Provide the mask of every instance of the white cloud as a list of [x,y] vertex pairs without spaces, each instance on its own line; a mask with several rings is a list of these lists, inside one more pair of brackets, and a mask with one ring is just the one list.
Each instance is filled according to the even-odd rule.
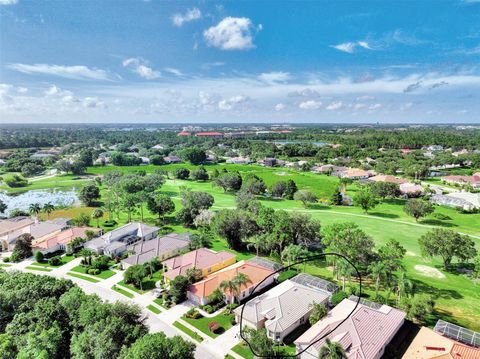
[[164,68],[164,71],[176,76],[180,76],[178,77],[184,76],[183,72],[179,71],[181,70],[175,68],[167,67],[168,68]]
[[18,93],[22,93],[23,94],[28,92],[28,88],[22,87],[18,87],[17,90]]
[[353,106],[355,110],[358,110],[366,107],[366,104],[360,103],[358,103]]
[[227,63],[223,62],[218,62],[220,61],[216,62],[205,63],[201,65],[201,68],[205,70],[208,70],[215,67],[220,67],[225,65]]
[[356,48],[359,47],[370,50],[374,50],[373,49],[367,41],[359,41],[355,42],[348,42],[342,43],[335,45],[330,45],[330,47],[334,48],[337,50],[351,54],[355,52]]
[[286,105],[282,103],[277,103],[279,104],[276,104],[274,108],[275,108],[276,111],[281,111],[285,109],[286,107]]
[[411,102],[407,102],[409,103],[406,103],[400,107],[401,112],[402,111],[406,111],[412,108],[413,107],[413,103]]
[[375,100],[375,97],[374,96],[364,95],[362,96],[357,97],[357,101],[366,101]]
[[28,74],[41,74],[79,80],[113,80],[106,71],[81,65],[69,66],[42,64],[34,64],[32,65],[16,63],[7,65],[7,68],[20,72]]
[[342,108],[343,106],[343,105],[342,101],[337,101],[329,104],[326,108],[328,110],[337,110]]
[[263,73],[258,76],[258,80],[271,84],[279,82],[285,82],[289,80],[291,78],[290,73],[286,72],[271,72],[267,73]]
[[378,103],[374,104],[373,104],[368,107],[369,110],[374,110],[378,109],[382,107],[382,105]]
[[18,0],[0,0],[0,5],[13,5],[18,3]]
[[155,79],[161,77],[161,73],[149,67],[147,61],[141,58],[130,58],[123,61],[123,66],[129,68],[143,78],[150,80]]
[[300,109],[309,110],[315,110],[319,109],[322,105],[322,102],[313,100],[309,100],[300,103],[299,106]]
[[238,105],[249,101],[249,98],[244,96],[233,96],[228,99],[226,99],[219,101],[218,105],[218,109],[227,111],[231,110]]
[[[203,35],[208,45],[224,50],[244,50],[254,48],[252,31],[254,27],[252,21],[248,18],[244,18],[226,17],[215,26],[213,26],[204,31]],[[260,31],[262,27],[260,25],[257,29]]]
[[97,97],[87,97],[83,99],[82,103],[83,107],[88,108],[106,108],[106,106],[104,102],[99,100]]
[[175,26],[180,27],[185,23],[200,19],[202,15],[201,11],[197,8],[192,8],[194,9],[188,9],[185,14],[181,14],[179,13],[173,15],[172,17],[172,21]]

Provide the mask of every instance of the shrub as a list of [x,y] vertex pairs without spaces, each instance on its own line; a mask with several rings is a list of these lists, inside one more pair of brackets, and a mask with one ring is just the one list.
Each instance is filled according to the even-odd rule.
[[220,329],[220,326],[218,322],[211,322],[208,324],[208,328],[210,332],[215,333]]
[[331,300],[332,305],[335,306],[341,302],[344,299],[348,297],[347,293],[343,291],[340,291],[332,295]]
[[202,315],[194,308],[192,308],[184,315],[188,318],[194,319],[198,319],[202,317]]
[[42,252],[40,251],[36,251],[34,257],[35,255],[35,260],[39,263],[43,262],[44,260],[44,256]]
[[87,274],[93,275],[97,275],[100,274],[101,271],[99,269],[91,268],[87,270]]
[[21,259],[18,254],[19,253],[13,252],[11,256],[10,255],[10,260],[13,262],[19,262]]
[[25,179],[17,175],[13,175],[12,177],[6,180],[5,181],[6,185],[12,188],[24,187],[28,185],[28,181]]
[[112,227],[116,225],[118,223],[114,220],[108,220],[104,221],[103,225],[106,227]]
[[214,312],[214,310],[212,306],[210,305],[205,305],[203,308],[203,310],[210,314]]
[[10,261],[10,257],[4,257],[3,260],[4,263],[9,263]]
[[62,262],[60,257],[59,256],[55,256],[53,257],[48,260],[48,264],[53,266],[57,266],[61,264],[61,262]]
[[236,319],[233,315],[230,319],[230,322],[232,326],[236,325]]

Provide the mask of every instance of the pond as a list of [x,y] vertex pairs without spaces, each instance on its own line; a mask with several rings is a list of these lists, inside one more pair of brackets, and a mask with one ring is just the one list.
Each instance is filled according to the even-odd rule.
[[4,215],[8,216],[13,209],[23,210],[28,212],[30,204],[37,203],[42,206],[49,202],[56,207],[68,207],[79,203],[78,195],[74,189],[69,190],[61,189],[63,190],[50,189],[48,190],[32,190],[16,194],[8,194],[4,192],[0,192],[0,199],[7,205],[7,209],[4,214]]
[[280,140],[276,141],[273,141],[271,142],[277,145],[297,144],[310,144],[315,146],[320,147],[327,145],[327,143],[325,142],[320,142],[316,141],[316,142],[309,141],[291,140]]

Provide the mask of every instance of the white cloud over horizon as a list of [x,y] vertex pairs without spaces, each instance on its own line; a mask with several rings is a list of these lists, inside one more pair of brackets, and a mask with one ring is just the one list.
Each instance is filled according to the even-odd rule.
[[54,76],[77,80],[88,80],[109,81],[115,79],[104,70],[89,67],[82,65],[66,66],[62,65],[40,64],[33,64],[31,65],[27,64],[15,63],[5,66],[9,69],[26,74],[37,74]]
[[125,67],[130,69],[141,77],[145,79],[152,80],[161,77],[161,73],[153,69],[147,65],[147,61],[141,58],[128,58],[123,61],[122,64]]

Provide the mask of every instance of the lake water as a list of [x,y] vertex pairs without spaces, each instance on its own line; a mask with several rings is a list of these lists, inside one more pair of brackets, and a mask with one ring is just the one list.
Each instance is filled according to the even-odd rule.
[[14,209],[24,210],[28,212],[30,204],[37,203],[42,206],[49,202],[58,207],[67,207],[79,203],[78,195],[74,189],[70,190],[32,190],[18,194],[9,195],[5,192],[0,192],[0,199],[8,206],[4,215],[8,215]]

